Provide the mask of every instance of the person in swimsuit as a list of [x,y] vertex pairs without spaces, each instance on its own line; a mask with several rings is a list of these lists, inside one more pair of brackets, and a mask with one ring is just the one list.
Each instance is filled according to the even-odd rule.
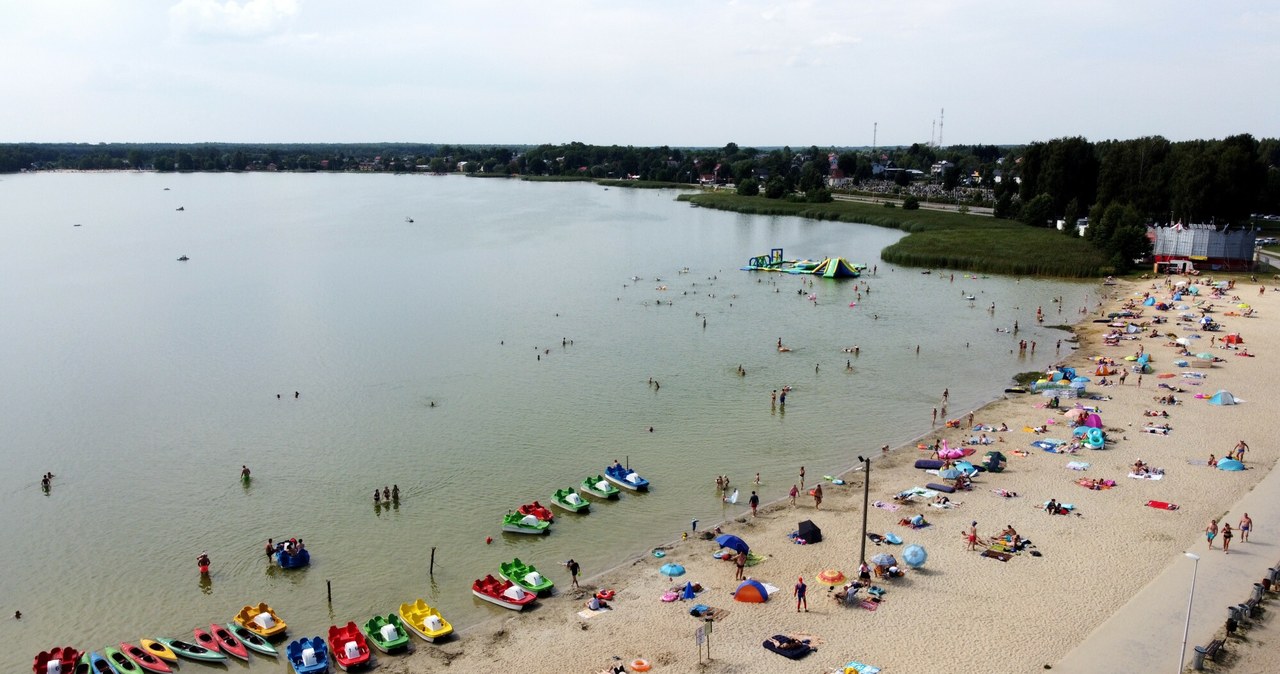
[[967,534],[968,550],[972,551],[976,549],[977,537],[977,522],[973,520]]
[[1218,524],[1216,519],[1213,519],[1205,530],[1206,537],[1208,544],[1208,548],[1212,550],[1214,540],[1218,533]]
[[1224,523],[1222,529],[1222,547],[1225,554],[1229,554],[1229,547],[1231,540],[1233,537],[1233,533],[1229,523]]
[[1242,542],[1248,542],[1248,537],[1252,527],[1252,521],[1247,512],[1244,514],[1239,522],[1238,528],[1241,533]]

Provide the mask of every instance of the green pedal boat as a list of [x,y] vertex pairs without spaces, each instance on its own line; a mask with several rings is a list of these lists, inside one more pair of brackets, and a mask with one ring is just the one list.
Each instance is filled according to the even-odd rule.
[[573,513],[584,513],[588,511],[590,503],[584,499],[575,491],[571,488],[563,488],[555,491],[550,499],[552,505]]
[[553,581],[542,576],[534,566],[522,562],[518,557],[512,561],[500,563],[500,576],[527,591],[537,594],[549,591],[553,586]]
[[579,487],[579,491],[586,495],[592,496],[603,499],[616,499],[621,489],[609,483],[601,474],[593,477],[589,477],[584,480]]
[[502,531],[506,532],[537,535],[546,534],[551,524],[549,521],[539,520],[535,515],[524,515],[514,512],[509,512],[503,519]]
[[385,616],[375,616],[364,623],[363,630],[371,644],[380,651],[387,653],[407,648],[410,640],[409,634],[400,618],[392,613]]

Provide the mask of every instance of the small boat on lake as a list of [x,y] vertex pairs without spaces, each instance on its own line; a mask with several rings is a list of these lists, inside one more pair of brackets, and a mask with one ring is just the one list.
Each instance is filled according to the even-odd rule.
[[513,511],[503,517],[502,531],[506,532],[536,535],[546,534],[549,529],[551,522],[539,519],[533,515],[522,515]]
[[583,513],[588,511],[590,504],[571,488],[563,488],[555,491],[550,500],[552,505],[573,513]]
[[530,593],[508,581],[500,581],[487,574],[487,577],[475,581],[472,588],[473,594],[483,600],[511,610],[519,611],[536,600],[536,594]]
[[385,616],[374,616],[364,624],[363,629],[369,643],[382,652],[387,653],[407,648],[409,644],[409,634],[400,618],[394,614],[389,614]]
[[635,472],[615,462],[614,464],[605,469],[604,477],[620,487],[633,491],[648,491],[649,487],[649,481],[640,476]]
[[135,662],[143,669],[158,674],[167,674],[173,670],[166,662],[159,657],[136,645],[126,642],[121,642],[119,646],[121,651]]
[[603,499],[616,499],[621,491],[617,487],[611,484],[602,475],[598,475],[593,477],[589,477],[584,480],[579,487],[579,491],[586,495],[592,496]]
[[444,619],[438,610],[426,604],[423,599],[417,598],[413,604],[401,603],[398,612],[403,624],[409,629],[428,642],[434,642],[452,633],[453,629],[450,623]]
[[179,656],[198,661],[213,662],[227,660],[226,656],[216,649],[211,650],[198,644],[175,639],[167,639],[162,637],[157,640]]
[[50,664],[57,663],[57,669],[64,674],[71,674],[74,670],[83,653],[72,647],[57,647],[47,651],[43,651],[35,656],[33,662],[33,673],[38,674],[46,674],[51,671]]
[[118,674],[115,669],[106,658],[105,656],[97,652],[93,652],[88,655],[90,670],[93,674]]
[[218,645],[223,651],[236,657],[247,661],[249,658],[249,652],[245,645],[238,639],[225,626],[215,623],[210,625],[210,632]]
[[522,515],[534,515],[537,519],[549,522],[554,522],[554,514],[546,507],[535,501],[530,504],[521,505],[516,511]]
[[274,557],[278,565],[284,569],[291,569],[302,568],[308,566],[310,561],[310,556],[308,551],[304,548],[300,549],[294,548],[286,551],[282,544],[275,553]]
[[84,652],[76,664],[74,670],[75,674],[92,674],[91,663],[91,654],[88,652]]
[[287,624],[273,610],[267,603],[259,603],[256,607],[246,606],[235,616],[234,622],[264,638],[269,639],[282,635],[287,631]]
[[289,643],[286,648],[286,655],[295,674],[319,674],[328,671],[329,667],[328,649],[323,639],[318,636],[299,639]]
[[550,591],[553,586],[553,581],[541,575],[533,565],[522,562],[518,557],[512,561],[500,563],[500,576],[528,591],[536,594]]
[[143,638],[138,641],[144,650],[150,654],[165,661],[172,663],[178,662],[178,657],[176,653],[166,645],[151,639]]
[[113,670],[118,674],[140,674],[142,670],[135,662],[127,657],[120,649],[112,647],[108,647],[103,650],[104,658],[111,663]]
[[266,639],[243,626],[233,622],[226,625],[227,629],[237,638],[242,642],[245,647],[260,654],[275,657],[279,655],[275,647],[269,643]]
[[328,640],[331,653],[340,668],[345,671],[369,665],[371,654],[366,639],[353,622],[349,622],[343,626],[330,626]]

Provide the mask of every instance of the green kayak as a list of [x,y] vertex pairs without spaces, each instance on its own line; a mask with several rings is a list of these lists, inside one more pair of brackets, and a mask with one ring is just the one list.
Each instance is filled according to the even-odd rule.
[[617,498],[620,492],[619,488],[611,484],[601,475],[586,478],[580,485],[579,490],[584,494],[604,499],[612,499]]
[[582,513],[588,510],[590,503],[581,497],[571,488],[563,488],[555,491],[550,499],[552,504],[564,510],[574,513]]
[[504,516],[503,520],[502,531],[507,532],[538,535],[547,533],[551,523],[548,521],[540,520],[536,517],[532,515],[523,515],[519,513],[511,512]]
[[408,646],[410,638],[407,630],[398,616],[394,614],[389,614],[385,616],[375,616],[364,624],[363,630],[371,644],[379,650],[385,653],[401,649]]
[[518,557],[512,561],[500,563],[500,575],[506,579],[526,590],[535,594],[549,591],[553,586],[553,582],[549,579],[542,576],[534,566],[522,562]]

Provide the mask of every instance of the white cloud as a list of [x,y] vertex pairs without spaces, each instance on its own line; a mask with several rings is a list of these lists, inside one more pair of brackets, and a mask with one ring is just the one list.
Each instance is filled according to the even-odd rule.
[[218,37],[250,38],[273,34],[289,23],[299,12],[300,0],[218,0],[182,0],[168,9],[171,25],[178,33]]
[[859,43],[862,39],[834,32],[830,32],[813,40],[812,42],[813,46],[826,47],[845,46]]

